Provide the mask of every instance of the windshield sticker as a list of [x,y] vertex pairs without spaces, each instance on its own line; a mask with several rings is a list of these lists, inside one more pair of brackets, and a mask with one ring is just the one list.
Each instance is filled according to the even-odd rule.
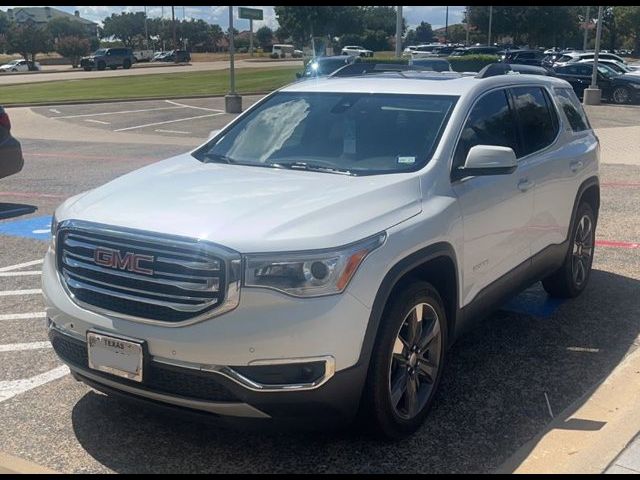
[[399,156],[397,159],[397,163],[402,164],[411,164],[415,163],[416,159],[416,157],[414,156]]

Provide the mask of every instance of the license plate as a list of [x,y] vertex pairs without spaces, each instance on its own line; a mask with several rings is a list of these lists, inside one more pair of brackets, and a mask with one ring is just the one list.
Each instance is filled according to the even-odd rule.
[[90,368],[96,370],[106,372],[121,377],[140,382],[142,382],[143,367],[143,357],[142,342],[127,340],[121,338],[94,332],[87,332],[88,358],[88,363]]

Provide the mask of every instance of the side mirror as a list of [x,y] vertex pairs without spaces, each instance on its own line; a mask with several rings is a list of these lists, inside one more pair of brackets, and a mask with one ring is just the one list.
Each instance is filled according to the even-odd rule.
[[217,135],[221,130],[219,129],[215,130],[212,130],[209,134],[208,139],[210,139]]
[[468,176],[501,175],[510,174],[516,170],[517,166],[517,160],[516,155],[513,149],[509,147],[486,145],[476,145],[470,149],[467,155],[464,167],[459,167],[456,171],[456,178],[462,178]]

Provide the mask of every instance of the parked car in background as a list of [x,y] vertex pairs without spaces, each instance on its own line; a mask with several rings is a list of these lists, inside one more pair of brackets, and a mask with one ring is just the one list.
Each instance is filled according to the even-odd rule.
[[23,59],[15,59],[3,65],[0,65],[0,72],[18,72],[37,71],[41,70],[41,65],[37,62],[28,61]]
[[[623,74],[636,75],[640,75],[640,68],[624,64],[619,62],[615,60],[603,59],[599,58],[597,63],[604,65],[613,69],[618,73]],[[585,63],[593,65],[594,60],[582,60],[576,63]]]
[[472,47],[463,47],[457,48],[452,52],[451,56],[456,56],[479,55],[498,55],[500,51],[500,48],[493,46],[474,46]]
[[[596,52],[581,52],[575,51],[573,52],[564,52],[563,55],[556,59],[553,63],[553,68],[572,63],[578,62],[584,60],[593,60]],[[617,55],[610,53],[599,53],[599,59],[606,60],[614,60],[626,65],[625,60]]]
[[354,55],[362,57],[373,57],[374,52],[365,48],[361,46],[346,46],[341,49],[341,55]]
[[24,163],[21,146],[18,140],[11,135],[11,123],[8,114],[1,105],[0,108],[0,179],[17,173],[21,171]]
[[137,50],[132,52],[136,60],[136,62],[147,62],[151,61],[155,54],[153,50]]
[[408,61],[410,66],[418,68],[422,68],[439,72],[449,71],[453,71],[450,62],[444,58],[439,58],[412,58]]
[[284,58],[288,56],[293,56],[295,49],[293,45],[287,44],[274,44],[272,47],[272,54],[277,54],[279,58]]
[[308,62],[303,72],[297,72],[296,77],[300,79],[323,77],[328,76],[340,68],[359,60],[360,57],[352,55],[347,56],[343,55],[335,55],[337,56],[318,57]]
[[436,47],[432,50],[432,54],[438,57],[445,57],[450,56],[453,51],[459,46],[455,45],[442,45]]
[[136,61],[132,51],[130,48],[103,48],[96,50],[93,54],[81,58],[80,65],[85,71],[90,71],[94,69],[100,70],[104,70],[107,68],[114,70],[121,66],[124,69],[129,69]]
[[412,45],[414,46],[407,46],[403,51],[402,56],[405,57],[410,56],[417,47],[418,46]]
[[541,66],[542,61],[545,56],[543,52],[539,50],[523,49],[521,50],[509,50],[505,52],[503,60],[504,63],[513,64]]
[[442,44],[438,43],[432,43],[430,44],[417,46],[411,54],[411,58],[422,58],[426,57],[435,56],[434,51],[437,48],[443,46]]
[[[617,104],[640,103],[640,76],[634,75],[620,74],[604,64],[598,64],[597,83],[602,93],[602,98]],[[575,62],[554,68],[556,76],[570,83],[578,97],[582,99],[584,91],[591,83],[593,68],[593,64],[579,62]]]

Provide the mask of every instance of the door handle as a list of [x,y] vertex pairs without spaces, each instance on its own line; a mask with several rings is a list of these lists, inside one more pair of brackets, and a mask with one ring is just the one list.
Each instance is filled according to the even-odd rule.
[[531,181],[527,178],[522,178],[524,179],[520,179],[517,185],[518,189],[523,192],[527,191],[534,186],[534,182]]
[[577,161],[573,161],[570,163],[570,167],[572,171],[572,172],[576,172],[582,168],[583,166],[583,162],[579,160]]

